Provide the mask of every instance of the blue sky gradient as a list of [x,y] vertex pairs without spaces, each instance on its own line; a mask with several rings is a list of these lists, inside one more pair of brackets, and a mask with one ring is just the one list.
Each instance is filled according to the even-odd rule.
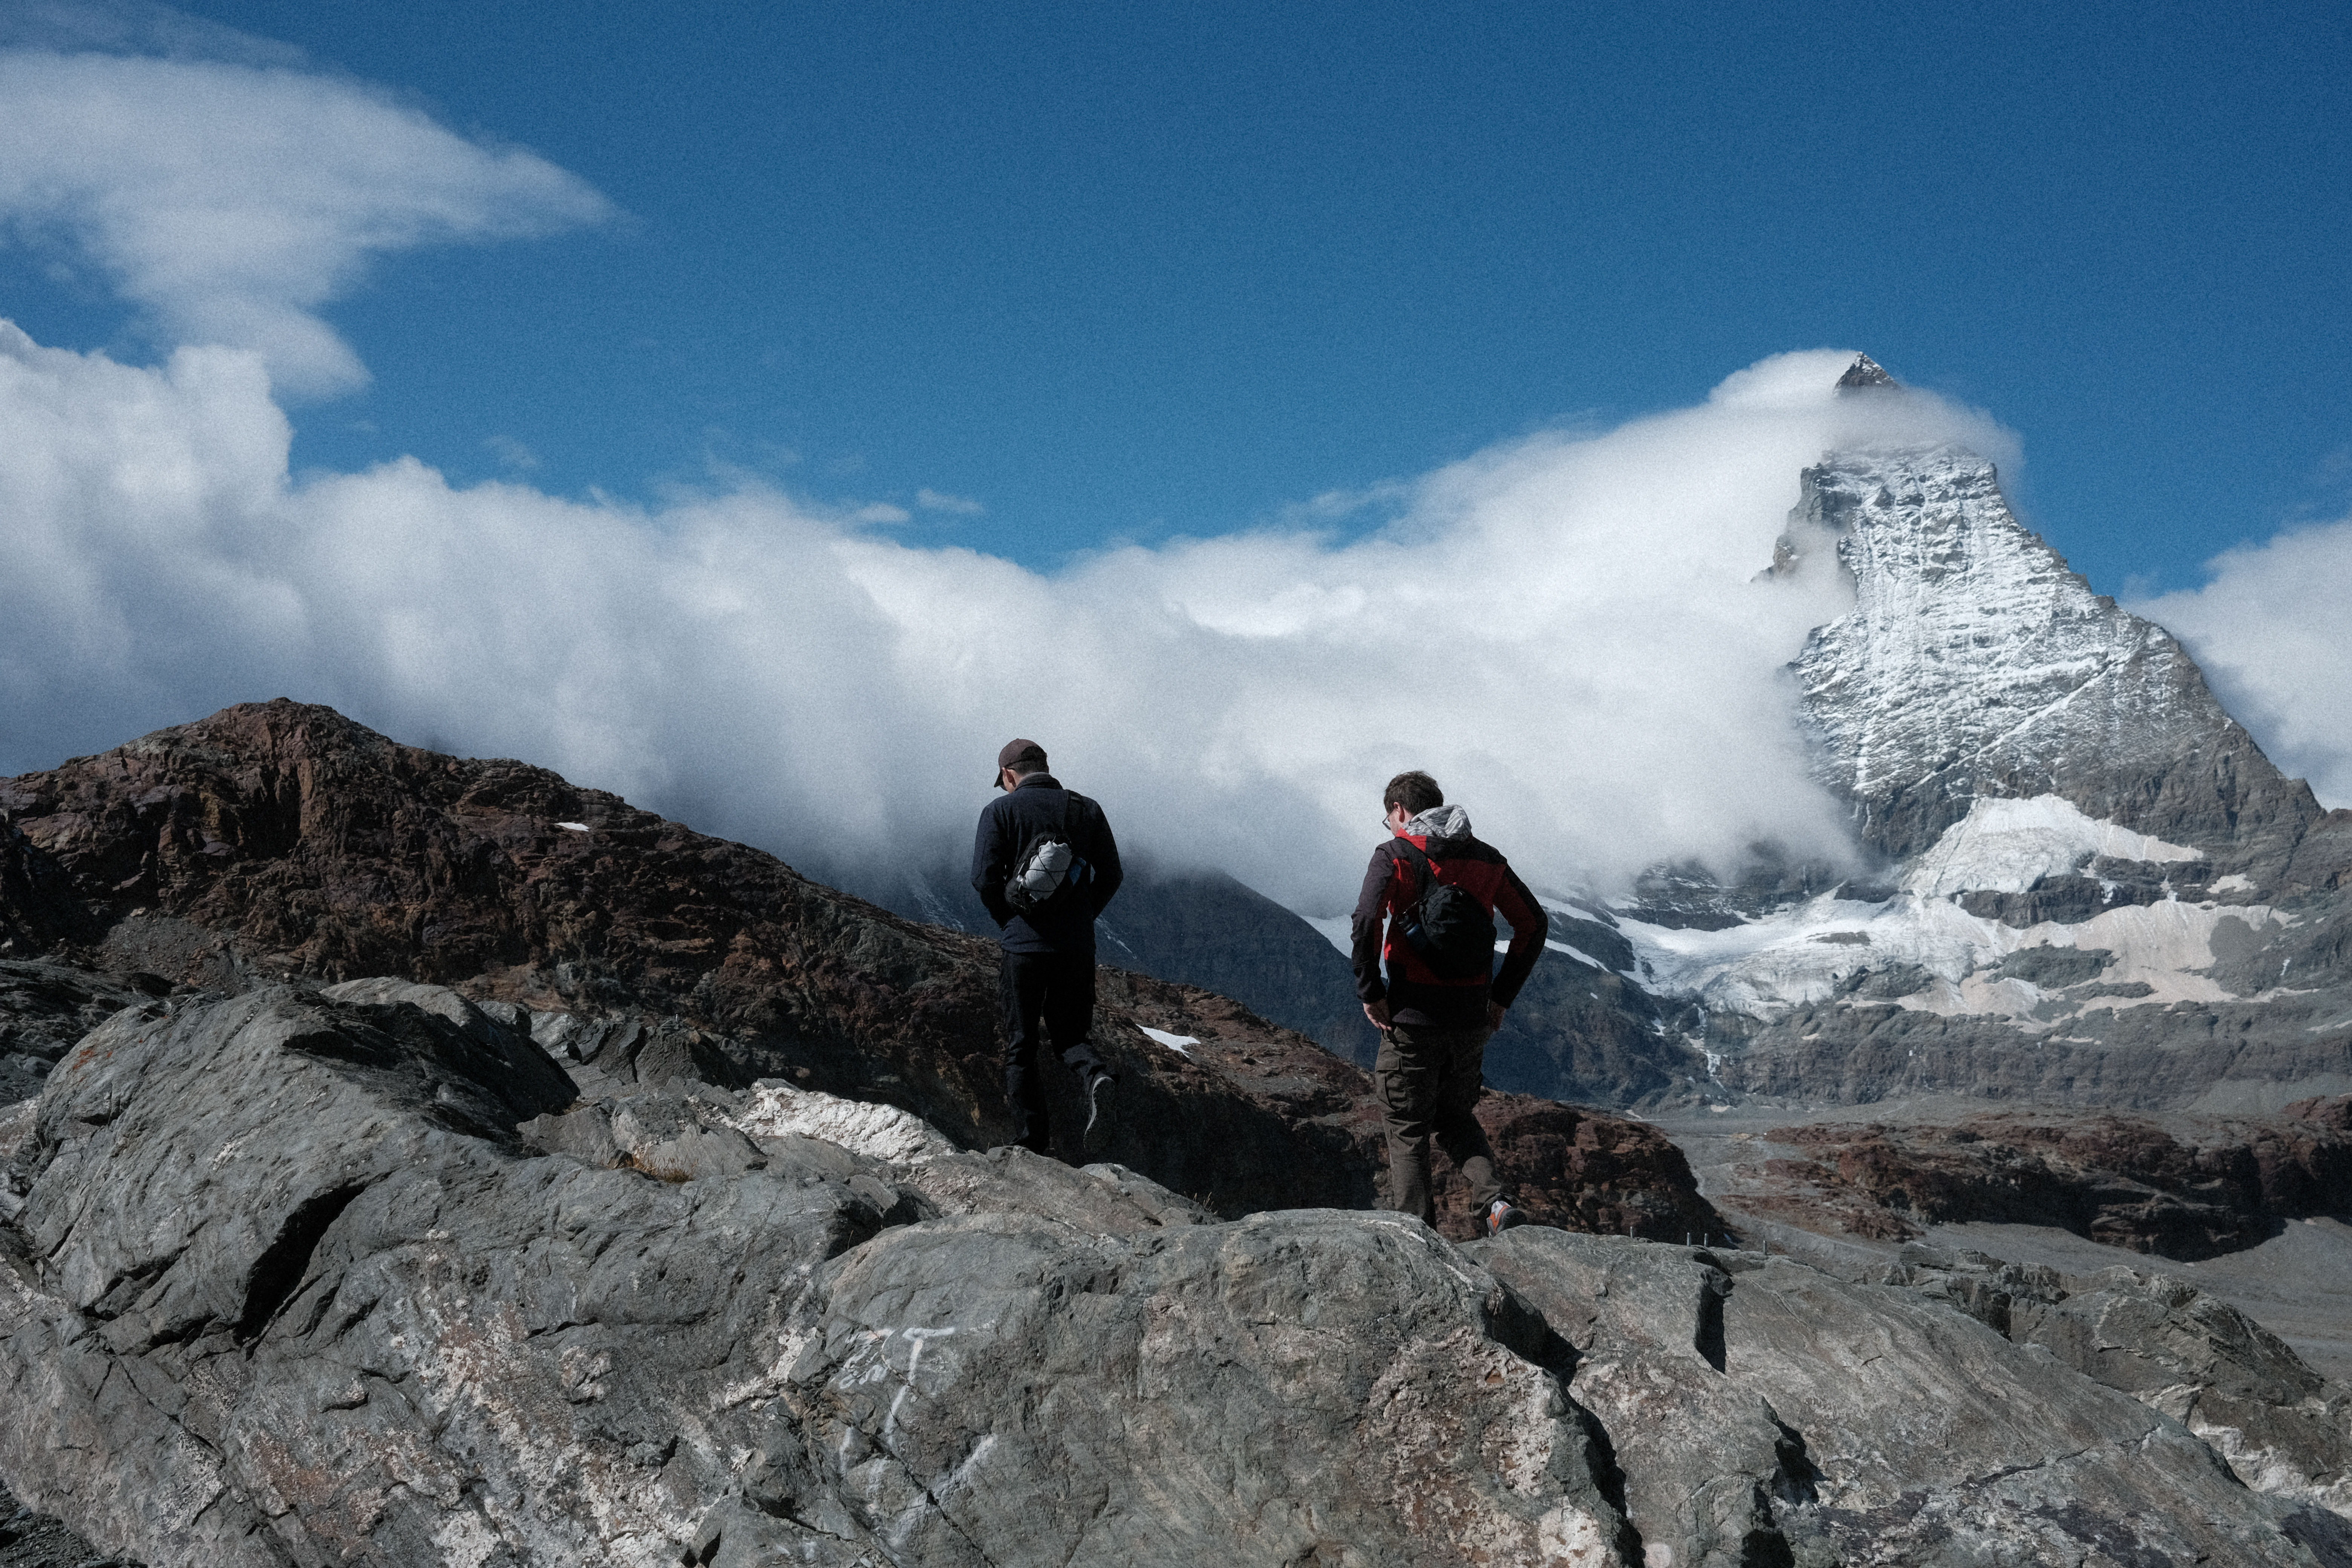
[[[2103,591],[2190,587],[2218,552],[2352,507],[2352,54],[2347,6],[2142,7],[2106,16],[2037,7],[1432,5],[836,6],[263,3],[183,8],[386,91],[470,139],[528,148],[604,194],[619,216],[585,232],[385,256],[325,315],[374,375],[364,391],[294,405],[296,466],[343,471],[411,453],[461,481],[509,477],[557,493],[656,500],[754,476],[822,507],[900,509],[909,542],[964,544],[1045,569],[1105,545],[1283,523],[1317,495],[1365,490],[1538,429],[1594,427],[1699,400],[1724,374],[1776,352],[1843,343],[2021,432],[2027,458],[2012,499]],[[45,343],[157,358],[106,282],[51,245],[0,248],[0,309]]]

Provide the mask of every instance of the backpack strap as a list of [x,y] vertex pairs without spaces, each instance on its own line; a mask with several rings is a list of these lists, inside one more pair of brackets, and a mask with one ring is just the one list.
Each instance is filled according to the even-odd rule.
[[1434,865],[1427,855],[1407,837],[1397,836],[1391,840],[1391,860],[1399,851],[1409,857],[1417,872],[1418,883],[1413,894],[1416,900],[1426,895],[1431,884],[1437,880]]

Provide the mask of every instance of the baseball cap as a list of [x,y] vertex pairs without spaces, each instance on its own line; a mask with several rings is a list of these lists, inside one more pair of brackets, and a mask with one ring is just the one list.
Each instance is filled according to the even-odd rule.
[[1001,750],[997,758],[997,774],[992,774],[992,784],[1003,770],[1026,762],[1034,762],[1044,765],[1047,760],[1045,751],[1034,741],[1017,738],[1006,743]]

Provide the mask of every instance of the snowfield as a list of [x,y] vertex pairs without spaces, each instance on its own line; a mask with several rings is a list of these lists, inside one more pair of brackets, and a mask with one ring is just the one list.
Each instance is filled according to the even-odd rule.
[[1926,972],[1935,983],[1907,995],[1860,999],[1856,1005],[1895,1005],[1944,1014],[2006,1014],[2029,1031],[2045,1029],[2091,1005],[2117,1005],[2114,990],[2028,1016],[2055,994],[2022,979],[1989,976],[2010,952],[2041,947],[2108,951],[2114,959],[2096,977],[2101,987],[2149,987],[2130,1004],[2236,1000],[2202,972],[2215,963],[2210,937],[2225,920],[2258,930],[2285,918],[2265,906],[2169,900],[2109,909],[2081,923],[2042,922],[2023,929],[1969,913],[1957,899],[1974,890],[2024,891],[2042,877],[2076,872],[2096,855],[2163,865],[2200,858],[2199,853],[2091,817],[2055,795],[1981,801],[1914,863],[1897,897],[1885,901],[1853,901],[1833,892],[1720,931],[1664,927],[1620,917],[1618,927],[1640,955],[1642,982],[1652,991],[1769,1021],[1796,1006],[1826,1003],[1859,971],[1884,973],[1907,963]]

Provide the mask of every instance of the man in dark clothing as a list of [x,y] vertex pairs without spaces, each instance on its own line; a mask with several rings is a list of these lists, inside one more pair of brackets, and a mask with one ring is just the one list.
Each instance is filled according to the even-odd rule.
[[[1066,1064],[1076,1074],[1089,1110],[1083,1141],[1090,1149],[1101,1117],[1100,1094],[1113,1079],[1087,1040],[1096,998],[1094,921],[1116,892],[1123,877],[1115,841],[1103,812],[1094,801],[1066,789],[1048,773],[1046,753],[1035,742],[1017,738],[1001,750],[995,783],[1004,793],[982,812],[976,837],[971,876],[974,889],[1002,929],[1001,993],[1006,1035],[1004,1067],[1006,1093],[1020,1144],[1041,1153],[1051,1152],[1050,1126],[1038,1053],[1041,1024]],[[1073,852],[1057,889],[1041,902],[1017,901],[1007,887],[1027,848],[1044,834],[1057,835]]]
[[[1434,1222],[1428,1163],[1432,1135],[1464,1173],[1488,1236],[1523,1222],[1496,1177],[1491,1146],[1471,1111],[1482,1089],[1484,1049],[1542,952],[1549,917],[1497,850],[1472,837],[1467,814],[1445,804],[1435,780],[1417,770],[1397,775],[1383,793],[1391,839],[1375,849],[1352,917],[1352,963],[1365,1015],[1382,1034],[1374,1076],[1387,1132],[1393,1208]],[[1488,914],[1500,913],[1513,931],[1499,973],[1487,963],[1465,978],[1442,975],[1407,934],[1408,918],[1421,902],[1431,879],[1469,893]]]

